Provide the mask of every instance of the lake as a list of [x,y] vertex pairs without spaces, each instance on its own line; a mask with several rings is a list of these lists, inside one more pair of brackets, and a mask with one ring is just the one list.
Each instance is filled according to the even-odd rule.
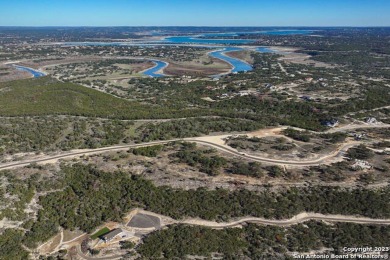
[[[208,33],[200,35],[188,36],[181,36],[167,37],[160,42],[183,44],[242,44],[246,44],[255,42],[257,40],[249,39],[216,39],[216,37],[237,37],[241,35],[250,35],[248,34],[257,35],[279,35],[283,36],[283,35],[287,36],[292,35],[303,35],[310,34],[314,31],[306,30],[274,30],[270,31],[266,31],[246,32],[239,32],[217,33]],[[207,39],[207,37],[212,37],[211,39]]]
[[258,47],[255,49],[257,52],[264,53],[273,53],[278,52],[267,47]]
[[[313,33],[313,31],[307,30],[271,30],[269,31],[243,32],[214,33],[208,33],[199,35],[179,36],[172,36],[164,38],[161,40],[154,41],[134,42],[70,42],[62,44],[68,46],[140,46],[150,44],[179,44],[220,45],[232,45],[249,44],[257,41],[253,39],[230,39],[228,38],[218,39],[214,37],[236,37],[240,35],[250,34],[265,35],[279,35],[284,36],[301,35],[305,35]],[[212,37],[208,40],[207,37]]]
[[161,42],[171,43],[180,44],[243,44],[252,43],[256,41],[254,40],[240,39],[207,39],[199,38],[188,36],[177,36],[173,37],[168,37],[162,40]]

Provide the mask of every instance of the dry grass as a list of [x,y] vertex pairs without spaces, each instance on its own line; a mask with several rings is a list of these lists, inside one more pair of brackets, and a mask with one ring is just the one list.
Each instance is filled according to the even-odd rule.
[[40,248],[40,253],[47,254],[51,253],[60,245],[61,241],[61,233],[58,233],[57,235],[50,240]]
[[238,59],[242,60],[250,64],[253,64],[254,61],[251,55],[251,52],[247,50],[242,50],[244,51],[237,51],[229,52],[225,53],[227,56]]
[[225,73],[229,72],[231,68],[229,64],[222,62],[217,59],[211,59],[212,63],[208,64],[189,62],[182,63],[170,62],[168,67],[164,69],[164,73],[171,75],[180,76],[184,75],[197,76],[207,76]]

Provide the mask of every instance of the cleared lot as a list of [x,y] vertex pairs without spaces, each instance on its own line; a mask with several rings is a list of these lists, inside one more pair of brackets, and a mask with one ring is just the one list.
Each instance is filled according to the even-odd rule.
[[138,213],[131,219],[127,225],[128,227],[139,228],[152,228],[159,229],[161,226],[160,218],[150,215]]

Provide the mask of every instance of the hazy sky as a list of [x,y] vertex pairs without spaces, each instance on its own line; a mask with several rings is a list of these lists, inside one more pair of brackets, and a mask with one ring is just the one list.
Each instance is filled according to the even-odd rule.
[[183,26],[187,25],[200,26],[316,26],[390,26],[390,0],[251,0],[189,0],[95,0],[0,0],[0,26],[86,26]]

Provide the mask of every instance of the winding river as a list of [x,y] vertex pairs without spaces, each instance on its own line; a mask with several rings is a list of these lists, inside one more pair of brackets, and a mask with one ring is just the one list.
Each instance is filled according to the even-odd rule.
[[[229,57],[231,56],[225,55],[229,52],[246,50],[245,48],[239,47],[225,47],[225,48],[209,52],[208,54],[209,56],[223,61],[229,63],[232,67],[230,73],[247,72],[253,70],[252,66],[246,62],[237,58]],[[163,77],[166,75],[158,73],[158,71],[161,71],[169,65],[167,62],[153,59],[155,60],[150,60],[157,65],[153,67],[144,71],[143,74],[152,77]],[[255,51],[263,53],[274,53],[275,51],[270,49],[266,47],[256,47]],[[215,75],[212,77],[218,77],[223,75],[227,73]]]
[[158,73],[158,71],[162,70],[169,65],[167,62],[158,60],[149,60],[156,64],[155,66],[144,71],[143,70],[143,74],[152,77],[163,77],[166,75]]
[[[237,58],[234,58],[226,55],[227,52],[246,50],[248,47],[230,47],[225,45],[239,45],[252,43],[256,41],[251,39],[213,38],[214,37],[235,37],[240,35],[249,34],[284,35],[309,34],[313,31],[305,30],[272,30],[270,31],[246,32],[212,33],[189,36],[175,36],[167,37],[157,41],[133,42],[74,42],[62,43],[62,45],[69,46],[140,46],[145,47],[149,46],[170,45],[195,46],[195,45],[207,48],[218,49],[207,53],[212,57],[228,63],[232,66],[231,73],[245,72],[253,70],[252,66],[246,62]],[[152,77],[161,77],[166,76],[162,73],[157,73],[160,72],[169,65],[167,62],[154,59],[150,60],[156,64],[154,67],[143,71],[143,74]],[[275,51],[266,47],[261,47],[259,46],[251,50],[263,53],[274,53]],[[30,73],[38,73],[37,76],[42,76],[36,71]],[[29,67],[24,69],[29,70]],[[214,76],[221,76],[222,74]]]
[[[234,58],[226,55],[226,53],[234,51],[241,51],[245,50],[245,48],[237,47],[227,47],[223,49],[211,52],[208,54],[212,57],[219,59],[228,63],[232,66],[231,73],[245,72],[253,70],[252,66],[246,62],[237,58]],[[276,51],[266,47],[258,47],[254,50],[261,53],[275,53]],[[218,77],[223,75],[225,74],[218,74],[220,75],[216,75],[213,77]]]
[[253,69],[251,65],[239,59],[231,57],[226,55],[227,52],[238,51],[244,50],[242,48],[234,47],[226,47],[225,49],[210,52],[208,56],[219,59],[228,63],[232,66],[231,73],[235,73],[242,72],[250,71]]
[[[252,66],[246,62],[237,58],[230,57],[225,53],[236,51],[240,51],[245,50],[245,48],[239,47],[223,47],[225,48],[212,51],[208,53],[209,56],[223,61],[229,63],[232,67],[230,73],[246,72],[253,70]],[[155,59],[149,59],[156,65],[151,68],[145,70],[142,73],[147,76],[157,78],[167,76],[162,73],[158,73],[160,72],[169,65],[167,62]],[[28,67],[17,65],[13,65],[16,69],[26,71],[32,74],[34,78],[38,78],[46,75],[46,74],[37,70]],[[263,53],[272,53],[276,51],[274,51],[266,47],[256,47],[255,51]],[[83,43],[81,44],[95,45],[95,43]],[[215,75],[213,76],[216,77],[221,76],[227,73]]]
[[46,76],[46,74],[37,70],[27,67],[18,65],[14,65],[14,66],[16,69],[28,72],[32,74],[34,78],[38,78],[41,77]]

